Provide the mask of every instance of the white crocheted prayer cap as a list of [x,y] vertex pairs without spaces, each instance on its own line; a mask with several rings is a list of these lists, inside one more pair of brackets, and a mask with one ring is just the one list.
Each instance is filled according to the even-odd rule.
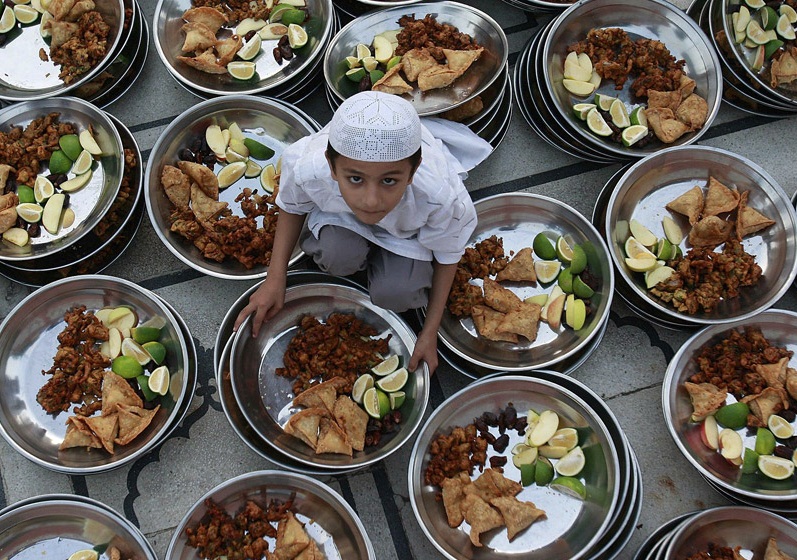
[[394,95],[370,91],[357,94],[345,100],[333,115],[329,129],[329,143],[340,155],[354,160],[374,162],[394,162],[410,157],[421,147],[421,123],[415,108],[406,100]]

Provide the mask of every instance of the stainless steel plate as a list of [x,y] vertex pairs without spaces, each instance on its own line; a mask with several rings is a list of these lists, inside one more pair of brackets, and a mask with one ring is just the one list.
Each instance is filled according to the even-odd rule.
[[[195,69],[176,59],[183,54],[181,50],[185,36],[181,29],[184,23],[182,14],[193,5],[191,0],[160,0],[157,5],[153,22],[154,43],[159,56],[169,72],[178,80],[193,88],[212,95],[238,95],[259,93],[284,84],[293,78],[323,53],[323,47],[331,36],[333,13],[331,0],[306,0],[310,19],[302,25],[309,36],[305,46],[297,50],[292,60],[278,64],[271,53],[278,40],[264,40],[259,54],[253,61],[256,65],[256,76],[251,80],[238,80],[227,74],[209,74]],[[222,28],[217,36],[220,40],[234,34],[234,26]]]
[[17,102],[44,98],[67,93],[91,80],[112,60],[118,46],[122,44],[123,30],[124,4],[123,0],[107,0],[96,3],[96,8],[110,28],[106,54],[93,68],[67,85],[59,77],[61,67],[50,60],[43,61],[39,56],[40,49],[49,54],[49,43],[41,36],[39,23],[18,27],[9,32],[8,39],[0,49],[0,99]]
[[[604,232],[613,263],[620,273],[618,283],[625,282],[640,299],[656,310],[655,314],[699,325],[727,322],[750,317],[772,305],[784,294],[797,275],[797,217],[787,195],[769,174],[750,160],[718,148],[692,146],[670,148],[634,164],[619,181],[608,202]],[[741,288],[739,297],[723,301],[711,313],[699,312],[693,315],[682,313],[650,296],[644,284],[644,274],[630,271],[625,264],[624,245],[626,240],[617,224],[635,219],[648,226],[655,235],[663,237],[662,218],[671,214],[685,232],[689,230],[685,217],[668,212],[665,205],[695,185],[705,186],[710,176],[731,187],[750,191],[748,205],[776,221],[775,225],[744,239],[743,244],[746,252],[754,256],[764,274],[754,288]],[[680,245],[685,254],[689,248],[684,240]]]
[[[189,360],[184,337],[176,318],[155,296],[132,282],[106,276],[93,275],[70,278],[55,282],[29,295],[12,310],[0,326],[0,383],[5,388],[0,397],[0,431],[8,443],[29,460],[54,471],[72,474],[85,474],[103,472],[116,468],[139,457],[161,442],[165,434],[169,432],[184,400],[189,399],[186,369]],[[57,450],[66,432],[65,421],[67,414],[54,416],[46,413],[36,400],[37,391],[48,379],[38,373],[50,367],[58,345],[57,336],[64,328],[63,314],[75,305],[83,305],[92,310],[122,304],[134,306],[142,322],[157,314],[167,320],[160,339],[167,349],[166,359],[171,375],[170,392],[160,400],[161,407],[149,427],[128,446],[119,447],[113,456],[99,449],[86,450],[76,448],[63,451]]]
[[331,454],[315,455],[312,449],[298,439],[284,433],[283,426],[297,409],[292,406],[292,380],[274,375],[275,368],[283,366],[283,356],[291,339],[298,333],[298,324],[303,316],[310,315],[323,320],[332,312],[352,313],[379,332],[378,337],[391,336],[389,344],[390,353],[400,355],[403,364],[408,364],[417,337],[398,315],[374,305],[365,293],[353,287],[324,284],[307,284],[287,288],[283,309],[262,327],[257,338],[251,336],[250,316],[235,334],[232,348],[231,373],[233,392],[244,417],[261,438],[292,459],[301,463],[336,470],[365,466],[383,459],[396,451],[410,439],[420,425],[428,401],[429,389],[429,371],[425,363],[411,374],[407,383],[402,390],[406,393],[406,400],[400,409],[403,419],[399,430],[387,437],[383,437],[381,445],[355,453],[353,457]]
[[[274,499],[285,501],[293,497],[293,511],[299,521],[305,524],[305,529],[322,551],[327,560],[375,560],[376,556],[370,540],[358,516],[345,500],[330,488],[308,476],[277,471],[257,471],[236,477],[210,490],[196,502],[183,518],[175,530],[166,553],[166,558],[173,560],[192,560],[196,558],[196,549],[188,546],[184,533],[186,528],[196,526],[203,518],[206,512],[205,499],[212,499],[233,515],[250,499],[262,504]],[[271,550],[274,541],[270,540]]]
[[[123,558],[134,558],[138,560],[157,560],[157,556],[140,530],[122,516],[100,503],[85,497],[75,498],[63,495],[38,497],[35,501],[26,501],[21,504],[8,507],[0,512],[0,548],[3,552],[3,557],[12,560],[62,560],[77,551],[96,547],[115,546],[121,553]],[[109,560],[109,556],[104,552],[99,559]]]
[[[586,556],[593,545],[598,542],[612,521],[619,500],[618,479],[620,475],[616,447],[602,420],[575,394],[550,382],[523,376],[500,376],[476,382],[450,397],[434,411],[420,432],[413,449],[409,465],[408,479],[410,498],[417,521],[429,540],[446,558],[472,560],[522,558],[530,560],[556,558],[578,559]],[[465,426],[486,411],[497,412],[511,402],[519,411],[553,409],[560,415],[560,424],[583,429],[583,445],[589,467],[580,474],[587,489],[587,499],[583,501],[564,495],[547,487],[527,486],[516,497],[522,501],[530,501],[547,513],[546,519],[538,521],[509,542],[505,530],[493,531],[482,535],[483,548],[472,547],[468,535],[469,528],[465,522],[458,528],[449,527],[442,502],[437,500],[439,489],[424,483],[424,473],[430,459],[429,446],[437,434],[449,432],[454,426]],[[510,460],[504,468],[504,475],[511,480],[520,480],[519,471]],[[522,438],[517,436],[517,441],[510,440],[506,453]]]
[[687,558],[701,551],[706,552],[710,543],[732,548],[741,547],[740,554],[746,557],[763,558],[769,537],[774,537],[780,550],[790,556],[797,555],[797,525],[775,514],[755,508],[736,506],[727,506],[708,509],[698,513],[681,523],[669,542],[664,554],[665,558]]
[[693,515],[695,513],[688,513],[679,516],[667,522],[663,525],[657,528],[652,534],[647,537],[635,554],[634,560],[646,560],[652,557],[650,554],[656,546],[660,544],[661,538],[682,522]]
[[399,28],[398,21],[403,15],[414,14],[419,20],[428,14],[434,15],[438,22],[452,25],[471,36],[485,49],[481,56],[466,72],[449,87],[423,92],[417,89],[403,97],[414,104],[420,116],[430,116],[460,105],[486,90],[499,76],[507,61],[508,47],[506,36],[500,25],[488,15],[472,7],[459,3],[443,1],[392,7],[361,16],[344,27],[331,41],[324,58],[324,76],[329,89],[340,102],[357,92],[357,84],[346,78],[345,73],[348,69],[344,59],[354,54],[358,43],[371,44],[374,35],[389,30]]
[[[676,444],[685,457],[701,474],[730,492],[757,499],[776,502],[797,501],[797,486],[792,479],[781,481],[771,479],[759,473],[742,475],[739,467],[733,466],[718,453],[702,443],[700,434],[701,424],[689,421],[693,410],[689,396],[683,384],[698,370],[694,359],[705,346],[716,344],[726,336],[730,329],[740,329],[746,327],[759,327],[771,344],[797,352],[797,313],[784,310],[772,309],[763,312],[752,318],[731,323],[710,326],[700,331],[687,340],[675,355],[668,366],[662,386],[662,404],[667,427]],[[748,435],[744,428],[740,432],[746,447],[755,448],[755,435]],[[797,367],[797,356],[790,361],[790,367]],[[727,402],[736,402],[730,395]]]
[[[84,100],[68,97],[32,101],[11,105],[0,111],[0,129],[7,132],[14,126],[26,127],[31,121],[53,112],[60,112],[60,122],[72,122],[80,132],[92,125],[95,138],[105,154],[92,167],[93,173],[88,185],[70,194],[69,203],[75,214],[75,223],[67,228],[62,228],[55,234],[50,234],[42,227],[40,237],[31,239],[30,243],[23,248],[4,241],[0,243],[0,260],[17,261],[34,259],[53,255],[81,239],[91,231],[103,217],[117,196],[123,173],[122,143],[119,132],[106,114]],[[46,174],[46,163],[39,171]]]
[[[155,230],[163,243],[177,258],[196,270],[215,277],[240,280],[266,277],[268,267],[260,265],[249,269],[231,259],[221,263],[205,259],[197,248],[186,239],[170,231],[169,215],[172,207],[161,186],[160,176],[164,165],[176,165],[179,150],[188,146],[194,136],[202,136],[209,125],[216,124],[226,126],[233,122],[238,124],[246,136],[257,140],[273,149],[276,153],[268,162],[276,163],[285,147],[316,130],[316,124],[309,121],[289,106],[266,98],[250,96],[227,96],[206,101],[191,107],[176,118],[162,133],[152,150],[145,173],[145,195],[147,210]],[[232,186],[220,192],[220,200],[227,201],[236,214],[241,215],[240,204],[234,200],[244,188],[261,189],[258,177],[250,179],[242,178]],[[303,255],[297,245],[288,264],[294,265]],[[217,164],[216,173],[222,167]]]
[[[504,253],[508,255],[525,247],[530,247],[533,239],[539,232],[545,232],[553,241],[560,235],[568,236],[573,243],[581,244],[587,253],[590,271],[603,282],[591,300],[593,312],[584,328],[578,331],[563,327],[554,332],[545,322],[540,324],[537,339],[532,343],[527,341],[516,344],[490,341],[478,335],[470,318],[457,318],[446,311],[441,322],[439,337],[452,352],[480,366],[500,371],[521,371],[544,368],[566,359],[582,350],[601,330],[601,326],[607,321],[614,290],[614,275],[605,245],[597,231],[583,216],[570,207],[551,198],[525,193],[515,193],[490,197],[476,202],[479,223],[469,242],[472,245],[493,235],[503,238]],[[518,283],[509,287],[521,298],[551,291],[552,285]]]
[[[708,106],[708,117],[702,129],[682,136],[673,145],[688,145],[699,139],[710,126],[719,111],[722,89],[721,75],[718,57],[709,40],[695,22],[673,4],[664,0],[581,0],[565,11],[553,22],[551,31],[540,54],[545,76],[541,85],[542,95],[553,100],[558,113],[556,118],[585,141],[611,155],[628,158],[641,158],[667,147],[657,140],[642,148],[629,148],[593,134],[573,113],[572,106],[585,100],[569,93],[563,86],[563,66],[568,46],[584,39],[589,31],[596,28],[623,28],[632,38],[643,37],[662,41],[676,59],[686,61],[685,73],[696,82],[695,92],[706,99]],[[618,92],[611,80],[605,80],[597,92],[621,98],[629,107],[638,104],[640,100],[632,99],[629,86]]]

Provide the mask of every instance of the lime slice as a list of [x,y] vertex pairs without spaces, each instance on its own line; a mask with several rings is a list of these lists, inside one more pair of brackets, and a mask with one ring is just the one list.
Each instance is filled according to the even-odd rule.
[[29,5],[14,5],[14,14],[16,18],[21,24],[26,25],[34,23],[39,19],[40,13],[36,9]]
[[556,255],[559,260],[564,264],[568,264],[572,261],[573,255],[573,249],[570,245],[567,240],[564,236],[560,236],[557,240],[555,245]]
[[99,556],[96,550],[90,549],[86,549],[84,550],[76,551],[69,556],[68,560],[97,560]]
[[742,473],[745,474],[751,474],[755,473],[758,469],[757,463],[758,463],[759,454],[754,451],[755,450],[749,448],[745,448],[743,456]]
[[777,445],[773,434],[766,428],[758,428],[757,430],[755,444],[755,451],[760,455],[768,455],[772,453]]
[[136,377],[136,380],[143,395],[146,401],[151,401],[158,397],[158,394],[152,391],[149,386],[149,378],[143,374]]
[[534,262],[534,269],[537,276],[537,280],[542,283],[549,283],[556,279],[559,274],[561,266],[560,262],[557,260],[539,260]]
[[376,375],[380,376],[385,376],[397,370],[400,366],[400,358],[397,354],[393,354],[372,368],[371,371]]
[[400,368],[392,373],[376,381],[376,386],[380,389],[388,393],[394,392],[402,389],[408,380],[409,374],[406,368]]
[[274,6],[271,11],[269,15],[269,22],[277,22],[282,20],[284,13],[294,8],[287,4],[283,4],[281,3]]
[[535,483],[540,486],[544,486],[550,483],[554,476],[554,469],[549,459],[545,457],[539,457],[535,463],[536,466],[535,471]]
[[369,374],[364,374],[359,376],[353,385],[352,392],[352,398],[357,404],[362,404],[364,393],[370,388],[374,387],[374,378]]
[[379,63],[374,56],[367,56],[362,58],[360,62],[361,62],[362,66],[366,71],[370,73],[372,71],[377,69]]
[[86,150],[94,156],[99,156],[103,154],[102,150],[94,138],[90,130],[87,129],[82,131],[79,135],[79,139],[81,147]]
[[609,111],[612,104],[617,98],[603,94],[597,93],[595,95],[594,102],[598,108],[604,111]]
[[765,30],[760,25],[757,20],[751,20],[748,24],[746,28],[746,32],[747,38],[756,44],[765,44],[769,40]]
[[578,431],[574,428],[562,428],[557,430],[548,442],[548,445],[565,447],[569,450],[574,449],[578,444]]
[[578,245],[573,245],[573,256],[570,264],[571,272],[575,275],[579,274],[586,268],[587,264],[587,257],[585,252],[582,247]]
[[655,259],[640,258],[638,259],[626,258],[625,261],[626,266],[631,270],[635,272],[645,272],[654,269],[659,265]]
[[582,449],[580,446],[576,446],[558,461],[554,467],[558,474],[571,477],[575,476],[582,471],[586,463],[586,459]]
[[779,36],[788,41],[795,40],[797,36],[787,14],[781,14],[776,24],[775,30]]
[[160,395],[166,395],[169,389],[170,372],[166,366],[158,366],[150,375],[148,381],[150,390]]
[[259,34],[255,33],[252,38],[245,42],[236,54],[243,60],[248,61],[254,59],[260,52],[262,43],[262,39]]
[[533,241],[533,251],[540,259],[549,260],[555,259],[557,256],[554,246],[544,233],[540,232],[535,237]]
[[750,11],[746,6],[742,5],[737,12],[732,15],[732,21],[734,28],[735,33],[745,33],[746,37],[746,28],[750,21],[751,17]]
[[600,112],[596,108],[592,108],[587,115],[586,122],[589,129],[594,133],[600,136],[610,136],[613,132],[604,119]]
[[50,173],[55,174],[68,173],[72,166],[72,160],[68,157],[64,151],[59,149],[53,152],[49,161],[49,169]]
[[635,125],[648,126],[647,118],[645,112],[645,106],[639,106],[634,108],[631,112],[629,116],[629,120],[631,125]]
[[260,183],[266,192],[270,194],[274,192],[278,183],[276,167],[272,164],[267,164],[263,169],[260,175]]
[[258,141],[251,138],[246,138],[242,141],[249,151],[249,156],[258,160],[267,160],[274,156],[274,150]]
[[[34,189],[26,185],[18,185],[17,188],[16,193],[20,203],[25,203],[42,202],[36,200],[35,193]],[[36,182],[41,177],[46,180],[43,176],[37,176]]]
[[131,335],[135,341],[140,344],[144,344],[148,342],[155,341],[159,338],[161,331],[160,327],[147,326],[143,325],[131,329]]
[[779,15],[786,15],[790,23],[797,23],[797,11],[791,6],[785,3],[782,3],[779,8]]
[[657,251],[656,255],[657,259],[666,261],[672,259],[675,254],[675,250],[673,245],[668,239],[664,238],[660,238],[657,247]]
[[73,161],[77,159],[83,149],[80,142],[78,135],[74,134],[67,134],[59,138],[59,146],[69,158]]
[[256,67],[255,63],[247,61],[232,61],[227,66],[227,70],[232,77],[239,80],[243,80],[243,81],[252,79],[255,75],[256,71]]
[[751,8],[751,9],[756,10],[765,6],[765,1],[763,0],[745,0],[745,4]]
[[586,120],[587,115],[590,110],[596,107],[596,105],[592,103],[578,103],[573,106],[573,111],[576,116],[581,120]]
[[[41,203],[47,200],[56,192],[53,183],[45,176],[41,175],[36,178],[32,192],[36,202]],[[19,189],[18,191],[18,197],[19,195]]]
[[366,412],[373,418],[380,419],[390,411],[390,403],[389,398],[385,393],[374,387],[373,387],[366,390],[363,396],[363,406]]
[[244,176],[247,178],[252,178],[257,177],[262,173],[262,168],[257,162],[252,159],[247,159],[246,161],[247,167]]
[[619,128],[625,128],[630,126],[630,122],[628,113],[624,103],[619,99],[615,99],[612,103],[609,110],[610,115],[612,118],[612,122]]
[[228,163],[242,162],[246,162],[249,158],[234,150],[232,147],[228,147],[225,152],[225,156]]
[[655,260],[657,256],[641,243],[634,237],[630,236],[626,241],[624,248],[627,257],[634,259],[644,259],[646,258]]
[[402,57],[400,55],[396,55],[391,58],[386,64],[386,69],[389,70],[401,62]]
[[307,32],[299,25],[292,23],[288,27],[288,38],[290,47],[297,50],[307,44],[308,38]]
[[29,223],[37,223],[40,221],[43,211],[43,207],[36,203],[22,203],[16,206],[17,215],[25,221]]
[[521,484],[525,487],[531,485],[535,480],[536,462],[529,464],[521,464],[519,468],[521,477]]
[[243,177],[246,171],[247,164],[243,161],[239,161],[228,164],[219,171],[218,178],[219,188],[222,189],[229,187]]
[[632,125],[623,130],[621,137],[623,145],[627,147],[633,146],[635,144],[640,140],[644,138],[648,135],[649,130],[647,126],[639,125]]
[[34,8],[41,14],[42,14],[47,11],[47,8],[42,5],[42,0],[31,0],[30,5]]
[[771,455],[760,455],[758,458],[758,468],[760,472],[766,476],[775,480],[783,480],[789,478],[794,474],[795,464],[791,460]]
[[747,417],[750,411],[748,404],[741,402],[737,402],[731,404],[725,405],[718,409],[715,414],[715,418],[718,423],[724,427],[734,429],[739,429],[747,425]]
[[567,476],[560,476],[551,481],[550,488],[558,491],[563,494],[582,500],[586,499],[587,495],[585,486],[579,479]]
[[366,76],[366,71],[364,67],[358,67],[350,69],[346,72],[345,77],[354,82],[358,83]]
[[406,397],[406,393],[402,391],[397,391],[388,394],[389,398],[390,406],[391,410],[395,410],[400,408],[403,404]]
[[356,57],[360,60],[373,55],[372,54],[369,46],[361,43],[356,46]]
[[27,245],[29,241],[29,235],[25,229],[13,227],[5,231],[2,235],[2,239],[15,245],[21,247],[23,247]]
[[790,423],[786,419],[779,415],[773,414],[768,418],[768,427],[775,437],[779,439],[788,439],[794,435],[794,429]]
[[154,362],[159,365],[162,364],[166,356],[166,350],[165,346],[161,343],[157,341],[150,341],[142,344],[142,348],[148,353],[152,360]]
[[0,17],[0,34],[6,33],[15,27],[16,23],[16,17],[13,8],[5,6],[2,13]]
[[568,267],[561,270],[558,276],[557,283],[564,293],[569,294],[573,293],[573,275],[570,268]]
[[143,367],[134,357],[130,356],[120,355],[113,360],[111,366],[112,371],[118,375],[126,379],[131,379],[135,378],[143,373]]
[[82,175],[91,169],[94,160],[91,154],[86,150],[81,150],[78,156],[74,161],[74,163],[71,169],[71,172],[77,175]]
[[306,17],[306,12],[295,8],[288,9],[290,10],[285,10],[282,14],[281,20],[283,24],[290,26],[292,24],[296,25],[301,24],[305,21]]
[[511,455],[516,455],[528,449],[531,449],[531,447],[525,443],[521,442],[515,444],[511,450]]
[[765,58],[767,59],[771,58],[774,53],[784,45],[784,41],[776,39],[766,43],[765,48]]
[[121,352],[123,356],[128,356],[136,359],[139,364],[143,366],[151,361],[151,356],[141,345],[131,338],[123,338],[121,345]]
[[590,299],[594,294],[594,290],[583,281],[580,276],[575,276],[573,282],[573,294],[579,298],[586,299]]
[[360,66],[361,66],[360,59],[354,56],[347,56],[345,59],[346,64],[349,69],[356,68]]
[[376,69],[369,72],[370,79],[372,84],[376,83],[383,77],[385,73],[378,69]]
[[538,455],[538,448],[526,446],[526,448],[517,453],[513,455],[512,460],[514,465],[519,468],[525,464],[532,464],[536,462]]
[[760,11],[761,17],[761,23],[762,27],[766,30],[774,29],[777,23],[778,18],[778,14],[772,7],[768,6],[764,6]]

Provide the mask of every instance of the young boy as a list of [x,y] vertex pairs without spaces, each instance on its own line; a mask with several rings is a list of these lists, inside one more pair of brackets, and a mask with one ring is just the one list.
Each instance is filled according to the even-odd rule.
[[[236,319],[235,329],[253,312],[252,333],[256,337],[263,322],[274,316],[284,305],[287,264],[297,240],[323,271],[343,277],[366,269],[370,296],[375,305],[398,312],[427,305],[425,323],[419,335],[408,368],[413,371],[423,359],[432,373],[437,368],[437,333],[458,262],[477,222],[475,209],[459,174],[465,169],[421,122],[413,105],[398,96],[368,91],[348,98],[336,111],[328,127],[293,144],[283,152],[279,192],[276,201],[280,211],[268,275]],[[465,132],[465,144],[480,150],[479,161],[489,154],[489,145],[461,125]],[[308,234],[301,235],[306,218]]]

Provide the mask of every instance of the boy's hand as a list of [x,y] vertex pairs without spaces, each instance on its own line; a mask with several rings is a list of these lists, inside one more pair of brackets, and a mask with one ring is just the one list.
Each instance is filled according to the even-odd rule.
[[418,367],[421,360],[426,362],[431,376],[438,366],[437,339],[437,333],[433,331],[428,332],[423,329],[419,335],[409,363],[408,371],[413,371]]
[[252,334],[253,337],[257,337],[261,327],[264,322],[272,317],[281,310],[284,304],[285,290],[285,286],[284,282],[274,281],[269,282],[268,278],[249,298],[249,303],[241,310],[236,319],[233,330],[237,331],[240,326],[249,315],[255,313],[251,320]]

